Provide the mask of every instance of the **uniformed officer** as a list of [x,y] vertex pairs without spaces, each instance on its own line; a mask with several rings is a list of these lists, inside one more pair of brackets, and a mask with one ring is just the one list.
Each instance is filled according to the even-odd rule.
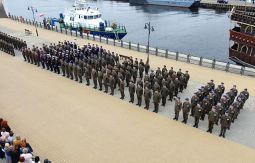
[[77,72],[80,84],[81,82],[82,84],[82,79],[83,73],[82,69],[79,64],[78,66],[77,64]]
[[228,117],[228,113],[225,113],[221,118],[220,122],[221,124],[221,130],[219,136],[223,136],[221,137],[225,138],[226,128],[227,130],[230,120],[231,122],[229,115]]
[[191,103],[189,102],[189,98],[186,98],[184,102],[183,103],[182,107],[183,115],[183,121],[182,122],[186,124],[187,122],[189,113],[191,109]]
[[150,101],[152,94],[151,90],[147,87],[145,87],[144,91],[144,95],[145,105],[144,109],[148,109],[147,110],[149,109]]
[[71,60],[68,65],[69,73],[71,81],[72,79],[73,81],[73,64]]
[[158,113],[159,105],[161,97],[159,96],[161,96],[159,92],[157,91],[155,91],[153,95],[154,108],[153,112]]
[[163,86],[161,90],[162,104],[162,106],[165,106],[166,102],[166,99],[168,95],[168,90],[166,86]]
[[199,98],[196,94],[196,93],[192,96],[191,101],[191,116],[194,116],[195,108],[197,105],[199,101]]
[[75,81],[78,81],[78,63],[74,63],[76,64],[73,64],[73,69]]
[[92,80],[93,78],[94,87],[92,88],[97,89],[97,80],[98,76],[97,72],[95,68],[92,68]]
[[180,110],[181,112],[182,107],[182,103],[180,99],[180,97],[176,97],[174,98],[175,102],[175,117],[172,119],[178,121]]
[[170,81],[168,88],[169,98],[168,100],[172,101],[174,93],[175,87],[175,83],[174,85],[173,81]]
[[85,73],[86,85],[89,86],[90,85],[91,73],[88,66],[87,65],[85,69]]
[[99,90],[102,91],[103,79],[103,74],[101,70],[99,70],[98,73],[98,80],[99,86]]
[[202,109],[200,104],[197,104],[197,105],[194,110],[194,116],[195,122],[193,126],[194,127],[198,128],[199,120],[201,116],[202,112]]
[[139,84],[136,89],[137,98],[138,102],[136,105],[138,105],[140,107],[142,102],[143,90],[143,89]]
[[121,98],[119,98],[123,100],[125,97],[124,91],[125,87],[124,79],[121,79],[120,82],[120,88]]
[[115,81],[114,77],[111,75],[110,74],[109,80],[109,84],[111,91],[110,95],[114,95]]
[[105,92],[106,93],[108,93],[108,92],[109,78],[106,72],[103,74],[103,82],[105,89],[104,93]]
[[132,80],[131,82],[130,80],[129,87],[130,101],[128,102],[134,103],[134,96],[136,88],[135,89],[135,85]]
[[207,132],[208,132],[212,133],[213,127],[217,120],[218,114],[216,111],[214,105],[212,109],[209,113],[208,116],[208,128]]

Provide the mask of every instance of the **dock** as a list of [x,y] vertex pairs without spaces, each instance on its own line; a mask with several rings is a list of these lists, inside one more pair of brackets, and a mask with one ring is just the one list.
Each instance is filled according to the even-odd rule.
[[223,10],[230,10],[234,7],[239,10],[241,10],[253,12],[255,11],[255,4],[247,3],[244,2],[246,1],[234,0],[229,0],[228,4],[218,3],[217,4],[217,0],[202,0],[199,7],[204,8],[216,9]]

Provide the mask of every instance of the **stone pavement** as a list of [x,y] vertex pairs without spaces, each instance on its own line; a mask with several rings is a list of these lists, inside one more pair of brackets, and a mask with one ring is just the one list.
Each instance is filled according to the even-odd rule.
[[[226,132],[226,138],[233,141],[250,147],[255,148],[255,111],[255,97],[250,95],[250,99],[246,103],[244,107],[235,123],[231,125],[231,130]],[[40,46],[44,43],[49,43],[49,41],[33,36],[27,36],[23,33],[6,28],[0,26],[0,30],[8,33],[14,36],[21,38],[27,42],[29,46],[35,45]],[[186,97],[190,98],[195,91],[200,87],[207,83],[201,83],[196,81],[190,80],[188,87],[184,92],[180,94],[181,99],[185,99]],[[158,113],[171,119],[174,117],[174,102],[167,101],[165,108],[161,106]],[[199,125],[199,129],[203,131],[207,131],[207,116],[205,121],[200,121]],[[220,133],[220,126],[215,126],[213,132],[214,135],[216,136]],[[188,125],[193,125],[194,121],[193,117],[189,117],[188,121]],[[115,96],[112,98],[120,98],[120,94],[118,90],[115,90]],[[128,102],[129,98],[127,87],[125,91],[126,95],[125,101]],[[22,58],[20,54],[15,58],[22,62]],[[151,102],[149,111],[153,111],[153,105]],[[143,109],[144,105],[144,101],[141,108],[137,107],[139,109]],[[183,120],[182,119],[182,115],[181,113],[179,121]],[[93,89],[93,83],[90,87]],[[208,82],[210,79],[208,77]],[[84,83],[82,84],[86,87]],[[214,83],[217,85],[218,83]],[[158,66],[162,67],[161,65]],[[225,90],[228,91],[228,89]],[[136,103],[136,98],[135,101]]]

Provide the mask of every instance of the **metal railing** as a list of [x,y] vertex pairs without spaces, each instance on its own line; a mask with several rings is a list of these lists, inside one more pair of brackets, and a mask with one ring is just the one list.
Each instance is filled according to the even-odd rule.
[[[172,52],[167,49],[168,50],[166,50],[150,47],[145,46],[138,43],[137,44],[129,42],[126,42],[122,40],[118,40],[106,38],[104,37],[87,34],[81,34],[79,33],[81,32],[68,29],[64,29],[57,26],[50,26],[50,28],[46,28],[46,29],[57,32],[76,37],[84,38],[85,39],[107,44],[128,49],[145,53],[148,51],[150,55],[154,55],[165,58],[197,65],[210,68],[213,69],[220,70],[237,74],[255,77],[255,70],[254,68],[246,67],[230,63],[231,62],[226,62],[218,61],[215,59],[212,60],[201,57],[192,56],[191,54],[184,54],[177,52]],[[41,28],[45,28],[40,21],[39,23],[28,19],[20,20],[19,16],[14,16],[9,14],[9,18],[16,21],[31,25],[36,25],[36,26]]]

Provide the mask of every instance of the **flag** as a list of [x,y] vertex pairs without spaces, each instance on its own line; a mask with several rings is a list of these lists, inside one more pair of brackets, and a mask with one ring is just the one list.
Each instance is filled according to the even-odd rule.
[[42,13],[38,13],[40,14],[37,16],[42,17],[46,14]]

